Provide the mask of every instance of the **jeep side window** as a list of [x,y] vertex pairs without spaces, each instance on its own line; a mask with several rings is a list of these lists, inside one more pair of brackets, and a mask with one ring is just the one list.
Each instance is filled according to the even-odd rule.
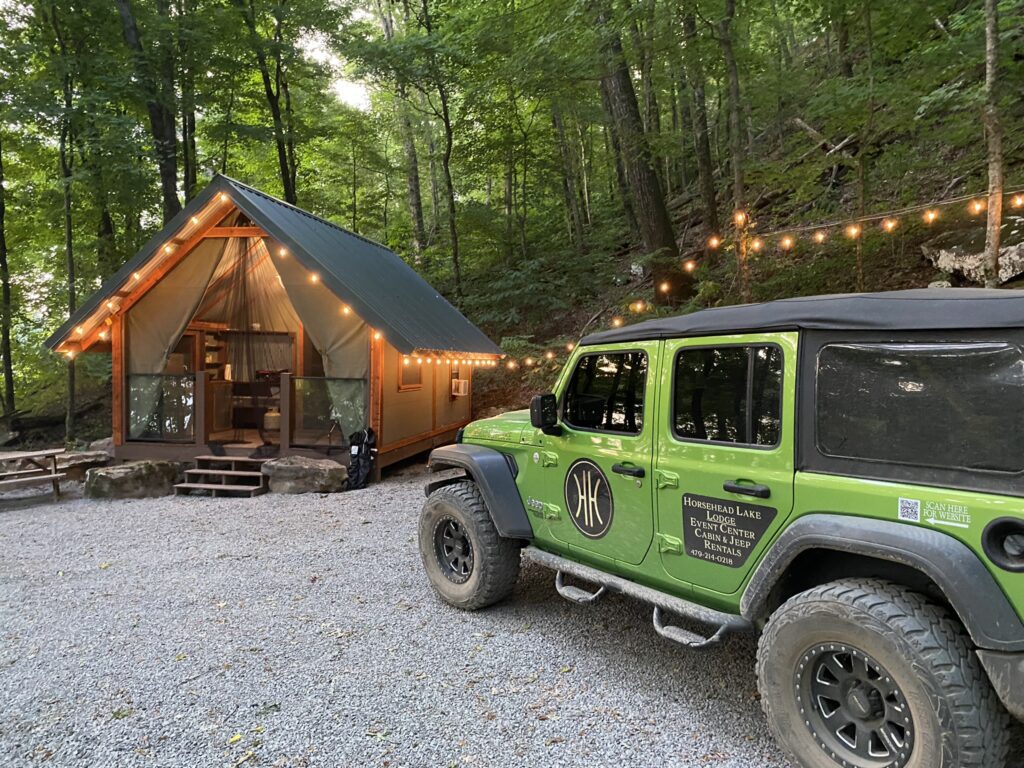
[[918,343],[835,343],[824,346],[817,355],[816,437],[819,451],[828,456],[920,466],[1011,472],[1024,471],[1024,351],[1014,344],[995,342],[951,343]]
[[633,434],[638,434],[642,431],[644,398],[647,369],[647,355],[643,352],[635,351],[626,353],[589,354],[580,358],[569,382],[564,399],[563,419],[568,425],[583,429]]
[[678,353],[675,364],[673,426],[676,437],[689,440],[702,440],[761,446],[773,446],[778,444],[780,432],[783,357],[781,349],[772,345],[685,348]]

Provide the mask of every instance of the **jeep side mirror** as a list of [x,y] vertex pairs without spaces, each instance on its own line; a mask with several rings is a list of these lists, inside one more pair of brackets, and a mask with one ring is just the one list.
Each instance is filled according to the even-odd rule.
[[530,415],[531,425],[542,430],[547,434],[557,434],[561,431],[558,425],[557,400],[556,395],[548,393],[534,396],[531,401],[530,408]]

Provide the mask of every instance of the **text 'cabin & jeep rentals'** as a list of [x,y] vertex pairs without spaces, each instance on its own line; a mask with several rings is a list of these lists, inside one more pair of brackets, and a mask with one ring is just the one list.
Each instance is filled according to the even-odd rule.
[[552,393],[535,397],[530,410],[470,423],[456,445],[435,449],[418,538],[427,575],[442,599],[464,609],[480,609],[511,594],[523,555],[554,570],[559,594],[584,605],[614,590],[652,603],[654,627],[661,635],[691,648],[711,647],[730,631],[760,630],[757,673],[762,705],[780,746],[801,765],[817,768],[942,768],[1007,765],[1009,714],[1024,720],[1024,292],[971,289],[928,289],[875,294],[814,297],[708,310],[593,334],[579,343]]

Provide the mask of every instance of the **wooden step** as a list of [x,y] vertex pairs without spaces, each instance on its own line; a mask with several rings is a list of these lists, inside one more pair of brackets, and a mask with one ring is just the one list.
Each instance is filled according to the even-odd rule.
[[215,462],[232,462],[242,464],[262,464],[270,460],[268,458],[255,458],[243,456],[233,456],[227,455],[223,456],[207,455],[195,457],[196,462],[204,461]]
[[224,494],[233,495],[241,495],[251,497],[265,493],[268,489],[263,486],[223,484],[219,483],[200,483],[187,482],[174,485],[175,495],[189,492],[194,490],[207,491],[211,492],[214,497]]
[[68,477],[64,472],[57,474],[41,474],[30,477],[22,477],[4,480],[0,480],[0,490],[38,484],[57,482]]
[[233,470],[206,468],[186,469],[186,475],[224,476],[225,477],[248,477],[260,479],[264,477],[261,471],[241,470]]

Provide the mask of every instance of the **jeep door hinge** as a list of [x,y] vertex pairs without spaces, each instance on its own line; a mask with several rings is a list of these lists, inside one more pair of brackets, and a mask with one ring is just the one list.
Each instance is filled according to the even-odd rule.
[[658,548],[660,553],[683,554],[683,542],[678,538],[661,533],[656,534],[658,542]]
[[541,451],[541,467],[554,467],[558,466],[558,454],[550,451]]
[[656,470],[655,473],[656,486],[658,489],[673,488],[679,488],[679,475],[675,473],[662,470]]

